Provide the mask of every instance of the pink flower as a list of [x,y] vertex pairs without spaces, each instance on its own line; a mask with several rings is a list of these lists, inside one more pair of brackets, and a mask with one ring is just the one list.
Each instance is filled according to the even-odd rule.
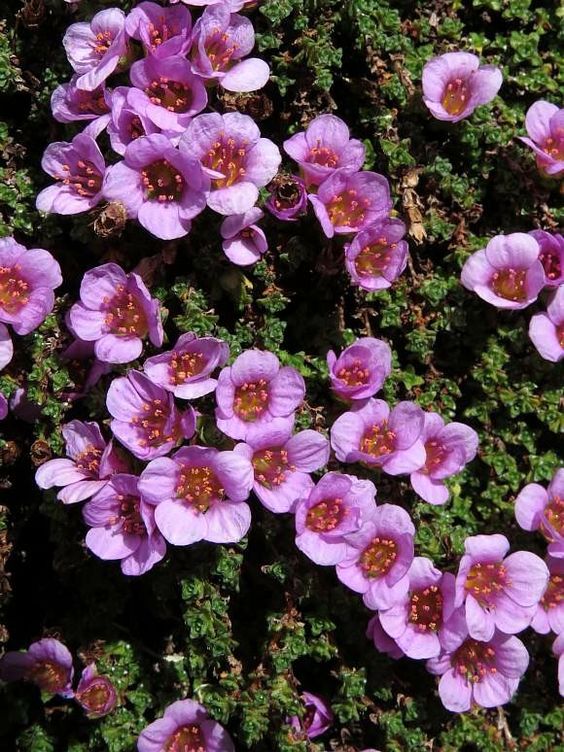
[[79,76],[76,83],[78,88],[92,91],[102,84],[122,63],[128,52],[125,28],[125,14],[115,7],[98,12],[92,19],[90,23],[86,22],[74,23],[68,29],[62,41],[69,61],[75,71]]
[[407,573],[413,559],[415,529],[409,514],[399,506],[388,504],[382,504],[376,508],[372,516],[356,534],[347,536],[347,555],[337,565],[336,573],[341,582],[354,591],[363,594],[364,601],[368,608],[375,609],[389,608],[402,600],[408,592],[409,584]]
[[309,692],[304,692],[300,695],[305,708],[305,713],[303,717],[295,716],[290,717],[287,721],[292,728],[303,733],[309,739],[315,738],[323,734],[332,725],[334,718],[330,705],[322,698]]
[[413,472],[424,464],[426,456],[424,445],[421,437],[424,426],[424,413],[416,404],[406,401],[398,403],[391,411],[385,400],[370,399],[364,403],[353,404],[352,408],[337,419],[331,429],[331,445],[338,459],[343,462],[360,462],[381,467],[384,472],[393,475]]
[[56,142],[49,144],[42,158],[42,169],[57,181],[40,192],[36,199],[36,208],[43,212],[70,215],[88,211],[96,206],[102,199],[102,185],[106,169],[104,158],[94,138],[86,133],[80,133],[70,142]]
[[555,558],[564,558],[564,468],[560,468],[555,474],[547,489],[536,483],[529,484],[522,489],[515,501],[515,516],[518,523],[521,528],[528,531],[539,530],[548,542],[548,553]]
[[332,391],[339,397],[345,400],[363,400],[372,396],[381,389],[386,378],[391,373],[392,365],[392,354],[389,345],[383,341],[370,337],[358,339],[342,351],[338,358],[333,351],[328,351],[327,358]]
[[74,420],[63,426],[62,431],[65,441],[67,458],[59,458],[47,461],[37,469],[34,480],[41,489],[48,489],[56,486],[63,487],[56,497],[64,503],[75,503],[90,497],[102,489],[108,482],[110,477],[116,473],[127,471],[127,466],[113,446],[112,441],[105,442],[97,423]]
[[[41,249],[27,249],[9,237],[0,239],[0,322],[10,324],[17,334],[26,335],[38,327],[52,310],[54,305],[54,289],[60,286],[63,282],[59,264],[48,251]],[[3,353],[4,365],[11,360],[12,347],[5,329]]]
[[220,724],[210,719],[205,707],[192,700],[181,700],[173,703],[167,707],[163,717],[153,722],[142,731],[137,742],[137,748],[139,752],[181,752],[193,750],[195,752],[202,750],[206,752],[235,752],[235,748],[230,736]]
[[302,377],[293,367],[281,367],[278,359],[274,353],[252,349],[244,352],[236,358],[231,367],[224,368],[220,373],[216,390],[216,422],[219,429],[229,437],[246,441],[254,441],[268,434],[273,430],[291,430],[294,423],[294,412],[302,401],[305,393],[305,385]]
[[192,219],[204,209],[209,181],[203,174],[197,161],[177,150],[165,135],[154,134],[137,138],[126,147],[124,160],[108,168],[103,187],[104,197],[111,201],[120,201],[126,208],[130,217],[137,219],[142,226],[156,237],[167,240],[183,237],[189,233]]
[[558,287],[564,283],[564,236],[558,233],[554,234],[541,230],[534,230],[528,233],[536,240],[540,247],[539,260],[542,264],[545,272],[546,282],[546,287]]
[[127,376],[114,379],[108,389],[106,402],[108,410],[112,416],[111,429],[116,438],[139,459],[148,460],[163,456],[171,451],[181,438],[190,438],[195,432],[196,418],[193,408],[189,406],[182,414],[176,407],[172,394],[154,383],[143,373],[133,370]]
[[172,351],[163,352],[146,360],[143,366],[145,372],[154,384],[160,385],[180,399],[194,399],[213,392],[217,385],[217,380],[210,377],[214,370],[224,365],[229,356],[229,348],[227,344],[219,339],[211,337],[198,337],[191,331],[180,336]]
[[307,497],[298,501],[295,510],[296,546],[318,565],[334,565],[344,560],[349,552],[347,541],[349,535],[358,532],[367,521],[371,519],[376,509],[375,499],[376,489],[370,481],[334,472],[330,472],[323,476]]
[[269,64],[258,58],[241,59],[251,52],[255,43],[254,29],[250,20],[242,16],[231,13],[227,3],[222,3],[207,8],[195,24],[192,36],[192,70],[203,79],[213,82],[217,81],[226,90],[236,92],[245,92],[259,90],[267,83],[270,73]]
[[465,554],[461,560],[456,580],[456,608],[464,604],[468,632],[473,639],[486,641],[491,640],[496,628],[507,634],[515,634],[525,629],[531,623],[548,582],[549,574],[547,567],[539,557],[529,552],[519,551],[506,557],[509,547],[508,539],[501,534],[471,536],[465,540]]
[[159,529],[167,540],[174,545],[187,545],[202,540],[218,543],[237,542],[247,534],[251,520],[250,508],[245,502],[251,491],[253,480],[253,470],[249,460],[234,452],[192,445],[178,450],[172,457],[153,460],[142,473],[139,482],[139,490],[144,501],[155,506],[155,520]]
[[559,177],[564,171],[564,108],[559,108],[555,105],[543,100],[539,100],[532,105],[527,112],[525,122],[528,137],[519,137],[521,141],[527,145],[535,152],[538,169],[550,176]]
[[471,428],[462,423],[454,422],[445,425],[445,421],[436,413],[425,413],[423,430],[421,437],[425,447],[426,458],[424,464],[410,475],[411,485],[418,495],[430,504],[445,504],[449,497],[449,491],[444,483],[445,479],[462,471],[465,465],[475,457],[479,442],[477,433]]
[[145,114],[156,126],[172,135],[178,136],[183,133],[195,115],[205,109],[208,101],[205,87],[199,78],[193,74],[187,60],[181,54],[166,58],[150,57],[134,62],[130,74],[132,84],[144,93],[145,107]]
[[51,106],[53,117],[58,121],[64,123],[85,120],[95,120],[106,117],[110,110],[106,101],[104,83],[92,91],[86,91],[77,87],[78,76],[74,75],[69,83],[58,86],[53,92],[51,99]]
[[522,309],[534,302],[545,284],[545,273],[539,258],[540,248],[538,242],[528,234],[520,233],[514,233],[507,235],[499,235],[490,240],[485,249],[475,252],[464,264],[461,275],[461,282],[466,289],[473,291],[485,301],[499,308],[510,309]]
[[392,206],[388,181],[384,176],[368,171],[349,173],[345,167],[332,173],[319,187],[317,194],[310,194],[309,199],[326,236],[330,238],[337,234],[356,233],[366,229],[371,225],[387,217]]
[[144,2],[140,3],[133,8],[126,18],[125,29],[128,36],[134,39],[141,41],[147,54],[160,58],[168,57],[174,55],[185,55],[190,48],[191,18],[189,11],[183,7],[164,7],[154,2]]
[[308,496],[314,485],[310,473],[320,469],[328,462],[330,449],[327,439],[316,431],[306,430],[291,436],[291,429],[271,430],[258,439],[236,445],[234,451],[251,461],[254,471],[254,480],[253,489],[257,497],[266,508],[275,513],[292,512],[298,500]]
[[107,97],[111,104],[111,115],[107,128],[112,148],[117,153],[123,156],[128,145],[133,141],[142,136],[158,133],[161,129],[147,116],[148,96],[137,88],[121,86],[115,88]]
[[365,158],[365,147],[359,140],[350,138],[349,130],[344,121],[334,115],[326,114],[317,117],[311,121],[305,132],[299,132],[285,141],[283,147],[287,154],[298,163],[303,174],[306,184],[319,185],[338,169],[343,169],[353,174],[362,168]]
[[518,638],[497,632],[488,641],[478,641],[468,636],[466,631],[462,625],[459,632],[450,636],[443,646],[443,651],[438,657],[429,659],[426,666],[431,673],[441,676],[439,684],[439,695],[444,706],[454,712],[465,712],[471,709],[473,704],[488,708],[505,704],[512,698],[529,663],[529,656],[525,647]]
[[251,117],[237,112],[230,112],[223,115],[214,112],[200,115],[194,118],[182,136],[179,147],[181,152],[199,161],[205,173],[211,180],[211,191],[207,200],[208,206],[218,213],[229,216],[243,214],[253,207],[259,196],[259,188],[268,184],[276,174],[281,161],[281,156],[278,148],[270,139],[262,138],[258,127]]
[[154,524],[154,508],[141,499],[138,489],[138,477],[127,474],[117,474],[112,476],[107,485],[92,498],[83,508],[83,520],[91,527],[86,536],[86,547],[102,560],[120,560],[123,574],[136,576],[146,573],[166,555],[166,543]]
[[117,692],[111,680],[106,676],[102,676],[98,675],[95,664],[91,664],[86,667],[82,673],[74,698],[81,706],[89,718],[99,718],[108,714],[114,710],[117,703]]
[[144,339],[148,337],[154,346],[161,347],[163,339],[163,331],[160,316],[160,305],[158,299],[153,299],[140,276],[134,273],[126,274],[121,267],[114,263],[108,263],[85,272],[80,289],[80,302],[74,304],[69,313],[69,322],[72,332],[82,340],[94,342],[94,353],[100,361],[110,363],[127,363],[138,358],[142,352]]
[[256,263],[268,248],[268,242],[262,229],[255,223],[264,217],[264,213],[257,207],[252,207],[247,212],[227,217],[220,226],[220,232],[223,239],[222,247],[227,258],[235,264],[245,266]]
[[345,247],[345,264],[354,284],[368,291],[376,291],[389,288],[404,270],[407,263],[408,251],[408,243],[403,240],[406,230],[405,224],[401,220],[386,218],[375,223],[356,235],[350,244]]
[[71,683],[73,676],[72,656],[68,649],[58,640],[51,638],[45,638],[31,644],[27,651],[11,651],[4,654],[0,659],[0,679],[7,682],[16,681],[22,679],[37,685],[42,692],[52,694],[58,694],[69,699],[73,694]]
[[294,175],[278,174],[267,187],[270,196],[265,203],[265,207],[272,215],[281,220],[295,222],[299,216],[307,213],[307,193],[304,182],[302,179]]
[[409,589],[402,599],[390,608],[380,611],[380,623],[385,632],[394,640],[405,655],[415,659],[425,659],[439,655],[445,636],[449,629],[449,622],[454,612],[455,578],[451,573],[441,573],[430,560],[424,557],[414,557],[407,574]]
[[471,114],[477,106],[488,103],[495,97],[501,86],[503,79],[501,71],[497,67],[490,65],[481,66],[477,56],[466,52],[451,52],[432,59],[425,64],[422,75],[423,101],[436,119],[452,122],[457,122]]
[[561,285],[553,294],[547,305],[546,313],[539,313],[532,316],[529,326],[529,337],[542,358],[551,362],[559,362],[564,356],[564,285]]

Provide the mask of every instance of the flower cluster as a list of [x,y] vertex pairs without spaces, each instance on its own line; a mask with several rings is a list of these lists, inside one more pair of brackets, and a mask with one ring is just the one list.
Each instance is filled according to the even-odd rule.
[[[246,535],[252,518],[247,500],[254,486],[260,499],[276,511],[288,511],[303,489],[313,486],[309,473],[326,463],[329,451],[326,439],[311,430],[293,435],[294,415],[305,394],[304,380],[294,368],[281,366],[275,354],[256,350],[245,351],[213,379],[213,372],[224,365],[230,353],[226,344],[219,339],[187,333],[180,337],[173,350],[146,359],[142,371],[132,370],[110,382],[106,405],[111,416],[111,432],[124,449],[117,451],[112,440],[106,442],[97,423],[69,422],[63,429],[68,458],[51,459],[36,470],[36,482],[41,488],[62,487],[57,497],[66,504],[90,499],[83,509],[83,519],[90,528],[86,536],[86,548],[102,559],[120,561],[123,574],[141,576],[166,556],[166,542],[183,546],[202,540],[218,543],[236,542]],[[197,413],[190,403],[180,409],[174,399],[191,400],[216,391],[216,425],[228,438],[243,440],[230,451],[194,444],[179,446],[195,434]],[[125,450],[147,464],[139,475],[132,472],[133,460],[126,457]]]
[[[54,117],[61,122],[85,122],[87,127],[69,142],[51,143],[44,154],[42,168],[56,181],[39,194],[36,205],[41,211],[70,214],[88,211],[104,200],[121,205],[127,214],[159,239],[177,239],[190,232],[192,220],[207,206],[229,218],[222,232],[226,254],[235,264],[252,264],[267,249],[264,235],[254,224],[263,214],[254,208],[260,189],[274,178],[281,160],[279,149],[261,134],[251,117],[238,113],[204,113],[215,85],[232,92],[247,92],[262,88],[269,78],[269,67],[262,59],[248,57],[254,45],[254,30],[250,20],[234,11],[245,3],[208,3],[195,23],[185,5],[164,6],[147,1],[139,3],[128,15],[115,7],[100,11],[90,21],[71,24],[62,41],[75,76],[53,92],[51,104]],[[123,161],[108,164],[96,140],[106,130],[112,149]],[[126,72],[130,81],[121,85]]]
[[88,718],[99,718],[112,712],[116,706],[118,698],[114,685],[107,676],[99,675],[94,663],[87,664],[74,691],[72,687],[74,672],[72,655],[66,646],[55,638],[44,638],[31,644],[26,651],[9,651],[0,658],[0,679],[7,682],[25,680],[35,685],[46,695],[58,695],[66,699],[74,699],[82,708]]
[[406,229],[403,221],[391,217],[392,204],[388,180],[378,173],[362,170],[365,159],[365,148],[361,141],[350,138],[349,129],[341,119],[333,115],[327,114],[315,118],[304,132],[297,133],[283,143],[284,150],[298,164],[301,175],[279,180],[270,187],[271,196],[266,206],[277,217],[284,220],[293,220],[305,210],[308,199],[325,235],[329,238],[339,235],[353,235],[352,241],[345,246],[345,262],[352,281],[356,285],[371,291],[387,289],[403,271],[407,263],[408,245],[403,239]]
[[534,302],[544,288],[551,292],[546,312],[535,314],[530,320],[529,335],[537,350],[544,359],[554,362],[560,361],[564,356],[564,236],[536,229],[527,234],[520,232],[496,236],[490,240],[485,248],[474,253],[465,263],[461,275],[462,284],[487,302],[499,308],[511,310],[523,309]]

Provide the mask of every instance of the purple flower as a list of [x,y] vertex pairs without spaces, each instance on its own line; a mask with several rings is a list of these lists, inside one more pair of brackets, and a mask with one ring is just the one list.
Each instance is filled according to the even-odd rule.
[[291,436],[291,429],[270,430],[261,437],[249,443],[240,443],[235,446],[234,451],[252,462],[254,473],[253,490],[263,505],[273,513],[293,512],[296,502],[301,498],[307,497],[314,486],[310,473],[320,469],[326,464],[329,458],[329,444],[326,438],[316,431],[306,430]]
[[528,109],[525,120],[525,125],[528,137],[519,137],[521,141],[527,145],[535,152],[538,169],[549,176],[559,177],[564,171],[564,109],[543,100],[538,100]]
[[332,390],[339,397],[345,400],[361,400],[371,397],[380,390],[387,376],[391,373],[392,365],[392,354],[389,345],[383,341],[371,337],[359,338],[352,344],[344,349],[338,358],[332,350],[327,353],[327,361]]
[[227,731],[218,723],[210,719],[204,706],[192,700],[181,700],[173,703],[167,707],[163,717],[153,722],[142,731],[137,742],[137,749],[141,752],[161,752],[165,750],[172,752],[188,750],[211,752],[235,752],[235,747]]
[[[9,237],[0,239],[0,322],[10,324],[16,333],[22,335],[29,333],[38,327],[52,310],[54,305],[54,289],[62,284],[61,270],[58,263],[48,251],[41,249],[27,249]],[[10,345],[4,344],[4,359],[12,351]],[[5,335],[4,342],[8,342]]]
[[349,174],[359,171],[362,167],[365,159],[365,147],[358,139],[351,139],[348,127],[340,118],[329,114],[325,114],[315,118],[308,126],[305,132],[299,132],[285,141],[283,147],[287,154],[298,163],[303,174],[306,184],[319,185],[339,168]]
[[189,406],[183,413],[179,412],[174,403],[173,395],[160,386],[155,384],[143,373],[133,370],[126,376],[114,379],[108,390],[106,403],[109,411],[112,416],[111,429],[117,439],[141,460],[150,460],[164,455],[171,451],[181,438],[190,438],[195,432],[196,418],[193,408]]
[[348,587],[361,594],[367,607],[372,609],[389,608],[404,598],[408,591],[409,581],[406,575],[414,556],[414,545],[413,540],[415,529],[409,514],[399,506],[388,504],[383,504],[377,507],[372,517],[356,535],[347,536],[348,551],[347,557],[338,564],[336,571],[338,578]]
[[156,384],[173,393],[175,397],[183,399],[194,399],[213,392],[217,385],[217,380],[211,377],[211,373],[217,368],[223,366],[229,357],[229,346],[221,340],[211,337],[198,337],[191,331],[180,336],[173,350],[161,353],[146,360],[143,366],[145,373]]
[[116,87],[111,94],[111,118],[108,124],[107,129],[113,150],[123,156],[129,143],[142,136],[155,134],[160,130],[148,116],[146,112],[148,101],[147,95],[138,89],[130,87]]
[[278,174],[267,187],[270,196],[265,203],[265,208],[277,218],[283,221],[297,221],[298,216],[306,213],[307,209],[307,193],[304,181],[300,178],[294,175]]
[[121,66],[128,52],[125,28],[125,14],[120,9],[111,8],[97,13],[92,19],[90,23],[84,22],[72,24],[68,29],[62,41],[69,61],[75,72],[79,74],[77,81],[78,88],[93,91]]
[[528,531],[539,530],[548,542],[548,553],[555,558],[564,558],[564,468],[560,468],[555,474],[547,489],[536,483],[529,484],[522,489],[515,501],[515,516],[518,523],[521,528]]
[[205,87],[199,78],[192,73],[189,62],[182,56],[174,56],[165,58],[149,57],[134,63],[130,72],[131,83],[145,93],[145,115],[158,127],[172,134],[179,135],[184,131],[194,116],[206,107],[208,100]]
[[537,241],[526,233],[513,233],[508,235],[498,235],[491,239],[485,248],[474,253],[464,264],[461,275],[461,281],[464,287],[474,292],[485,301],[499,308],[512,309],[522,309],[534,302],[545,284],[545,273],[539,258],[540,247]]
[[13,344],[7,328],[4,324],[0,323],[0,371],[11,362],[13,355]]
[[265,234],[255,223],[264,217],[264,213],[257,207],[253,207],[244,213],[230,216],[223,221],[220,227],[220,232],[223,239],[222,247],[227,258],[237,265],[244,266],[256,263],[269,247]]
[[305,393],[305,385],[302,377],[293,367],[281,367],[278,359],[274,353],[252,349],[244,352],[236,358],[231,367],[224,368],[220,373],[216,390],[217,405],[216,412],[216,422],[219,429],[229,437],[249,442],[258,439],[274,430],[291,430],[294,423],[294,412],[302,401]]
[[72,332],[82,340],[93,342],[95,355],[100,361],[110,363],[128,363],[140,356],[143,348],[143,340],[148,336],[153,345],[160,347],[163,341],[163,332],[160,316],[160,305],[158,300],[152,298],[141,277],[134,273],[126,274],[121,267],[114,263],[108,263],[86,272],[82,280],[80,290],[80,302],[74,304],[69,313],[69,322]]
[[517,638],[497,631],[489,641],[478,641],[468,636],[466,631],[462,625],[457,635],[453,634],[443,643],[443,651],[438,657],[432,658],[425,664],[431,673],[441,676],[439,683],[439,695],[445,708],[454,712],[464,712],[470,710],[473,704],[486,708],[499,706],[508,702],[516,692],[520,680],[527,668],[530,659],[524,644]]
[[500,534],[471,536],[465,540],[465,554],[461,560],[456,580],[456,607],[464,605],[469,635],[477,640],[487,641],[492,639],[496,628],[507,634],[516,634],[529,626],[548,582],[549,572],[543,561],[537,555],[524,551],[519,551],[506,557],[509,547],[508,539]]
[[51,106],[53,117],[58,121],[64,123],[85,120],[96,120],[108,114],[110,110],[106,101],[104,83],[92,91],[86,91],[77,87],[76,83],[78,76],[74,76],[71,81],[56,88],[51,97]]
[[450,52],[434,58],[425,64],[422,75],[423,101],[436,119],[452,122],[457,122],[467,117],[480,105],[488,103],[497,95],[503,80],[502,74],[498,67],[490,65],[481,66],[478,56],[465,52]]
[[554,234],[541,230],[534,230],[528,233],[538,242],[540,249],[539,260],[542,264],[545,272],[546,282],[546,286],[551,287],[558,287],[564,283],[564,237],[560,234]]
[[539,313],[532,316],[529,327],[529,336],[541,356],[546,360],[553,362],[559,362],[564,356],[564,285],[561,285],[554,293],[547,307],[546,313]]
[[461,472],[465,465],[475,457],[479,442],[477,433],[471,428],[462,423],[454,422],[445,425],[445,421],[437,414],[432,412],[424,414],[424,425],[421,437],[425,447],[426,457],[424,464],[410,475],[411,484],[416,493],[429,503],[437,505],[446,503],[449,497],[449,491],[444,483],[444,479]]
[[216,81],[226,90],[234,92],[246,92],[261,89],[268,81],[270,70],[266,62],[257,58],[241,59],[250,53],[255,43],[255,36],[253,26],[250,20],[240,15],[232,14],[226,4],[220,4],[207,8],[195,24],[192,36],[192,68],[196,74],[205,80]]
[[166,555],[166,543],[155,526],[154,507],[141,500],[138,488],[138,477],[127,474],[117,474],[112,476],[108,484],[83,507],[83,520],[91,527],[86,536],[86,545],[95,555],[104,560],[120,560],[123,574],[136,576],[146,573]]
[[242,214],[250,209],[258,199],[259,193],[258,188],[266,185],[276,174],[281,161],[281,156],[277,146],[269,139],[261,138],[259,129],[250,116],[236,112],[222,114],[212,113],[200,115],[192,120],[180,141],[180,151],[197,159],[211,180],[211,191],[207,200],[208,206],[219,213],[226,215]]
[[207,181],[196,160],[178,151],[164,135],[154,134],[136,139],[127,146],[124,161],[108,168],[103,189],[105,198],[111,201],[120,201],[127,209],[129,216],[138,220],[141,225],[155,236],[165,240],[183,237],[190,231],[192,219],[205,208],[206,200]]
[[375,498],[376,490],[372,482],[336,472],[330,472],[323,476],[307,497],[299,500],[295,508],[296,546],[318,565],[334,565],[344,560],[349,552],[347,541],[349,535],[358,532],[367,521],[371,519],[376,509]]
[[37,485],[42,489],[48,489],[54,486],[63,487],[56,497],[64,503],[74,503],[90,497],[102,489],[113,474],[127,471],[127,466],[114,447],[112,441],[105,442],[97,423],[73,420],[62,427],[62,433],[65,440],[65,447],[67,458],[59,458],[47,461],[36,470],[35,478]]
[[49,145],[44,153],[41,164],[43,170],[58,181],[39,192],[36,201],[36,208],[43,212],[70,215],[88,211],[96,206],[102,198],[101,190],[106,167],[104,159],[94,138],[88,134],[82,133],[74,137],[72,142],[56,142]]
[[292,728],[303,733],[309,739],[315,738],[323,734],[332,725],[334,717],[330,705],[321,697],[308,692],[302,692],[301,699],[305,708],[305,713],[303,717],[295,716],[290,717],[287,721]]
[[407,573],[409,589],[400,602],[379,613],[381,626],[390,637],[394,639],[402,652],[410,658],[423,659],[438,656],[454,610],[455,586],[455,577],[449,573],[441,573],[430,560],[424,557],[415,557]]
[[531,627],[540,634],[548,634],[551,630],[557,634],[564,632],[564,560],[547,556],[546,561],[550,575],[547,587],[541,598],[535,614],[531,623]]
[[344,168],[335,171],[320,185],[317,194],[310,194],[309,199],[326,236],[330,238],[337,234],[358,233],[387,216],[392,207],[388,181],[384,176],[368,171],[351,174]]
[[106,676],[102,676],[98,675],[95,664],[90,664],[83,670],[74,698],[81,706],[89,718],[99,718],[108,714],[114,710],[117,703],[117,692],[111,680]]
[[179,449],[172,458],[162,458],[151,462],[143,472],[139,481],[139,489],[144,500],[155,506],[155,521],[165,538],[174,545],[187,545],[202,540],[218,543],[236,542],[245,536],[250,526],[251,516],[249,505],[245,502],[251,491],[253,480],[252,465],[248,459],[231,451],[220,451],[214,448],[198,446],[190,446]]
[[399,659],[405,655],[395,640],[390,637],[381,626],[379,614],[377,612],[368,623],[366,631],[366,637],[372,641],[375,647],[379,652],[387,654],[394,659]]
[[413,472],[424,464],[426,455],[424,445],[421,437],[424,426],[424,412],[415,404],[407,401],[401,402],[391,410],[385,401],[378,399],[371,399],[363,404],[353,404],[351,411],[345,413],[336,420],[331,429],[331,445],[338,459],[343,462],[360,462],[381,467],[384,472],[393,475]]
[[41,691],[51,694],[58,694],[69,699],[74,694],[71,685],[73,674],[72,656],[66,646],[54,638],[45,638],[31,644],[27,651],[11,651],[4,654],[0,659],[0,679],[6,682],[16,681],[22,679],[38,686]]
[[350,244],[345,247],[345,263],[353,282],[362,288],[371,291],[376,291],[389,288],[404,270],[407,263],[408,251],[408,243],[403,240],[406,230],[405,224],[399,219],[385,219],[374,224],[356,235]]
[[141,41],[147,54],[160,58],[176,55],[185,55],[190,48],[191,16],[188,10],[182,6],[176,7],[165,7],[153,2],[142,2],[133,8],[126,18],[125,29],[128,36],[134,39]]

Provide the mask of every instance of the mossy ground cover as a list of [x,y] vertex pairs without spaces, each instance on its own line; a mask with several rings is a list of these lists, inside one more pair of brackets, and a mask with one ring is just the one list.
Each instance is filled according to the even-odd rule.
[[[515,545],[545,555],[541,540],[518,529],[513,516],[513,499],[525,482],[547,482],[559,464],[557,449],[562,427],[562,369],[540,359],[527,338],[528,320],[543,302],[524,312],[500,312],[463,289],[458,281],[462,262],[496,233],[562,227],[564,212],[558,185],[539,176],[532,155],[520,142],[526,109],[539,97],[559,103],[563,89],[564,14],[558,3],[527,0],[410,1],[390,0],[264,0],[253,13],[260,55],[272,64],[272,80],[260,95],[219,95],[216,110],[240,109],[256,118],[264,135],[279,143],[323,111],[340,115],[367,147],[367,167],[390,177],[397,213],[408,223],[411,261],[391,291],[369,295],[351,286],[342,261],[342,243],[326,240],[313,216],[286,225],[271,218],[264,224],[271,250],[254,268],[239,270],[221,252],[217,217],[206,212],[186,239],[166,244],[131,224],[120,236],[101,237],[93,228],[96,215],[42,217],[34,209],[35,196],[48,182],[39,165],[48,142],[68,139],[73,130],[51,120],[49,95],[70,74],[60,39],[72,19],[89,17],[110,2],[83,0],[76,15],[63,0],[3,0],[0,17],[0,233],[52,251],[61,264],[65,280],[54,311],[37,331],[22,339],[13,362],[0,376],[0,388],[7,396],[26,381],[29,398],[41,406],[41,416],[30,424],[11,418],[4,422],[0,454],[1,640],[13,650],[45,634],[56,636],[115,680],[122,699],[119,709],[102,720],[88,722],[77,708],[54,699],[43,705],[34,687],[15,685],[0,690],[0,748],[36,751],[134,750],[137,734],[172,701],[185,697],[200,699],[216,719],[227,725],[239,750],[353,750],[368,747],[391,751],[558,750],[563,722],[549,637],[526,634],[532,662],[515,701],[503,710],[454,715],[441,708],[434,679],[419,662],[392,660],[377,653],[363,635],[369,615],[359,598],[339,584],[332,570],[316,567],[295,549],[292,519],[274,516],[254,502],[251,533],[240,545],[171,548],[166,561],[141,578],[124,578],[116,565],[100,561],[85,551],[81,510],[56,503],[53,493],[40,494],[33,480],[34,466],[62,452],[61,424],[71,417],[105,420],[106,379],[71,409],[64,397],[85,379],[81,366],[61,363],[60,354],[70,340],[63,319],[86,269],[112,259],[128,270],[138,265],[164,306],[169,341],[186,330],[227,339],[234,355],[250,345],[272,350],[307,378],[307,400],[298,417],[299,426],[326,430],[342,410],[328,391],[325,352],[365,335],[387,339],[394,352],[394,370],[383,391],[387,400],[409,399],[472,426],[480,433],[480,455],[453,484],[448,506],[434,508],[418,499],[405,481],[355,467],[355,473],[375,480],[379,500],[399,503],[410,511],[417,526],[417,552],[453,571],[467,535],[503,531]],[[455,126],[433,120],[421,102],[421,69],[432,55],[456,49],[472,51],[503,68],[504,85],[495,101]],[[323,744],[291,741],[284,719],[299,710],[298,693],[304,689],[325,695],[337,717]],[[209,421],[200,428],[206,442],[220,447],[223,440]]]

